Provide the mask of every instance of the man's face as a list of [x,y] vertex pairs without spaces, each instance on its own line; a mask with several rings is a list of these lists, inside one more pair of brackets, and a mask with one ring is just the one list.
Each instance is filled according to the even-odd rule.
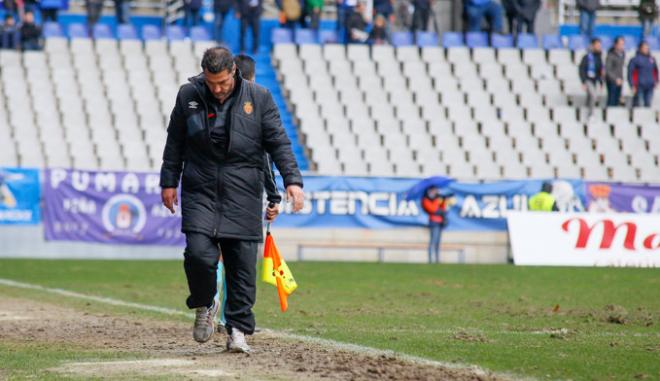
[[592,44],[592,51],[596,53],[600,53],[601,51],[601,42],[599,41],[597,41]]
[[624,51],[625,44],[623,39],[618,39],[615,45],[615,49],[620,52],[623,51]]
[[649,48],[648,44],[642,44],[640,47],[640,52],[645,55],[648,55],[649,53]]
[[28,13],[25,14],[25,22],[28,23],[32,23],[34,20],[33,14],[28,12]]
[[204,70],[204,79],[207,86],[216,99],[223,102],[227,99],[233,90],[235,81],[234,79],[235,66],[230,70],[225,70],[218,73],[212,73],[205,69]]

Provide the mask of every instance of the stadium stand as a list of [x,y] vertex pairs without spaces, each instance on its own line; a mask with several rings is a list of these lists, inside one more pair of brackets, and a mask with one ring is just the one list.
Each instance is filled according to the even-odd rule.
[[576,45],[573,51],[564,48],[559,37],[543,38],[544,49],[538,48],[533,35],[517,40],[525,49],[512,48],[514,42],[505,36],[496,36],[492,42],[502,48],[491,48],[483,36],[446,33],[441,40],[447,47],[340,45],[276,44],[273,53],[273,61],[308,150],[314,169],[323,174],[423,176],[444,173],[462,179],[486,179],[541,177],[579,178],[637,182],[660,182],[658,163],[660,152],[659,96],[654,100],[653,109],[601,108],[595,116],[586,121],[585,97],[575,64],[584,53],[582,45]]

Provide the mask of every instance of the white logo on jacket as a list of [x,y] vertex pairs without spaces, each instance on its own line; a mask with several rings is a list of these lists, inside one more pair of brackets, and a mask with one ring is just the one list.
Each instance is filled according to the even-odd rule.
[[189,109],[197,109],[198,104],[199,103],[195,101],[191,101],[188,103]]

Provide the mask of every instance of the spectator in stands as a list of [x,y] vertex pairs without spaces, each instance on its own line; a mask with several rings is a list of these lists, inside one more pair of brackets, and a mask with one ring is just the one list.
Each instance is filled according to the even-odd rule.
[[99,20],[101,16],[103,7],[103,0],[85,0],[86,9],[87,15],[87,19],[88,33],[92,36],[94,26]]
[[184,0],[183,3],[185,22],[186,27],[187,27],[189,31],[191,27],[197,26],[200,22],[200,11],[202,6],[203,0]]
[[348,27],[348,23],[349,19],[358,3],[358,0],[336,0],[337,14],[337,29],[342,37],[344,42],[350,42],[350,30]]
[[1,47],[4,49],[18,49],[20,44],[20,37],[19,30],[15,24],[15,20],[12,14],[8,13],[5,14],[4,23],[1,30],[0,37]]
[[447,225],[447,218],[446,213],[451,206],[456,202],[452,195],[442,196],[438,188],[434,186],[427,189],[422,200],[422,207],[429,216],[429,221],[430,237],[428,251],[428,257],[429,263],[439,263],[441,236],[442,231]]
[[541,211],[548,212],[559,211],[555,197],[552,194],[553,188],[552,184],[548,182],[544,182],[541,187],[541,191],[530,198],[528,204],[530,211]]
[[640,0],[638,8],[638,12],[641,25],[642,29],[642,36],[643,38],[649,35],[652,31],[654,22],[658,15],[658,5],[656,4],[656,0]]
[[537,13],[541,6],[541,0],[513,0],[516,8],[516,14],[517,18],[516,23],[516,33],[518,34],[523,33],[523,26],[527,27],[526,28],[526,33],[532,34],[536,33],[534,32],[535,18]]
[[607,54],[605,66],[607,92],[608,90],[607,103],[607,107],[618,106],[620,103],[624,76],[623,75],[625,60],[625,44],[623,36],[617,36],[613,45],[610,49]]
[[586,92],[587,98],[588,115],[591,116],[596,103],[599,91],[602,89],[604,73],[604,69],[602,61],[601,41],[597,38],[592,39],[589,51],[585,54],[580,63],[579,68],[579,73],[581,81]]
[[239,0],[238,3],[237,15],[240,20],[240,52],[245,52],[245,40],[248,26],[252,32],[252,53],[254,54],[258,53],[260,33],[260,20],[263,8],[263,0]]
[[219,43],[223,43],[224,39],[223,29],[224,27],[224,22],[228,14],[231,12],[234,1],[232,0],[213,0],[214,21],[214,25],[213,36],[215,41]]
[[323,9],[324,4],[324,0],[306,0],[305,3],[306,4],[305,8],[310,17],[310,23],[309,28],[315,31],[318,31],[320,27],[321,14]]
[[654,90],[658,83],[658,69],[656,60],[650,53],[648,42],[641,42],[635,57],[629,62],[628,71],[628,80],[633,92],[633,107],[638,107],[643,103],[645,107],[650,107],[652,100]]
[[376,16],[373,27],[369,34],[369,43],[373,45],[383,45],[389,43],[389,37],[387,29],[387,24],[385,16],[379,14]]
[[41,47],[41,38],[42,32],[41,27],[35,24],[34,19],[34,14],[28,11],[25,14],[24,20],[20,28],[21,46],[23,50],[39,50]]
[[600,0],[576,0],[576,4],[579,11],[579,23],[580,33],[585,36],[592,38],[593,34],[596,17],[596,12],[600,5]]
[[11,15],[14,21],[21,19],[23,11],[24,4],[22,0],[2,0],[3,6],[5,11],[5,15]]
[[432,9],[432,0],[411,0],[414,7],[412,25],[411,31],[414,33],[417,31],[427,31],[428,25],[429,20]]
[[388,23],[393,23],[395,18],[394,13],[394,0],[373,0],[373,13],[374,19],[378,15],[383,15]]
[[42,18],[42,22],[49,22],[47,21],[57,22],[58,16],[58,12],[62,4],[62,0],[41,0],[40,5]]
[[365,18],[364,13],[364,4],[361,0],[352,10],[351,14],[349,16],[347,21],[348,39],[348,43],[363,43],[367,42],[369,35],[366,31],[368,24]]
[[516,4],[515,5],[516,0],[502,0],[501,2],[507,21],[508,32],[511,34],[515,34],[517,32],[517,28],[516,23],[517,19]]
[[468,26],[468,31],[473,32],[480,32],[483,19],[485,18],[489,21],[490,27],[489,29],[491,33],[502,33],[502,6],[493,0],[464,0],[464,11],[467,18]]
[[114,4],[117,23],[120,24],[128,24],[130,19],[130,6],[131,0],[114,0]]
[[276,4],[280,12],[280,24],[294,31],[296,23],[300,22],[302,27],[304,27],[304,22],[303,11],[305,0],[276,0]]

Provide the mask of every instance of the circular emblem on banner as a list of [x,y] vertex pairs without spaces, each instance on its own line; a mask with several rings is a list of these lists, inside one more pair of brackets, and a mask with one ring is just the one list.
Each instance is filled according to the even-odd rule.
[[146,221],[146,211],[142,202],[134,196],[126,194],[120,194],[112,197],[104,204],[102,211],[102,221],[105,228],[108,232],[116,233],[125,232],[138,233],[144,228]]
[[243,108],[244,112],[249,115],[252,114],[253,110],[253,106],[251,102],[248,101],[244,103]]

